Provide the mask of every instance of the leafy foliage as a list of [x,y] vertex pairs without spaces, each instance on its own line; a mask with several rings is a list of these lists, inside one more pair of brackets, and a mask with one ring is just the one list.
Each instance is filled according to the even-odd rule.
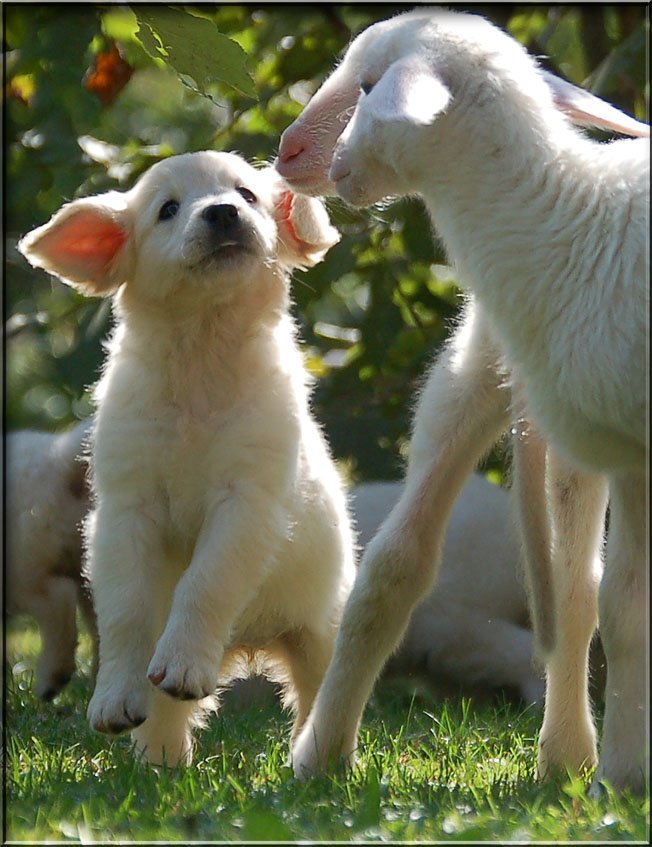
[[[128,6],[4,6],[7,53],[7,423],[10,428],[29,426],[60,428],[89,412],[87,386],[96,379],[102,356],[100,343],[110,326],[108,305],[87,299],[28,267],[14,249],[17,237],[46,219],[71,197],[130,185],[152,163],[171,154],[206,148],[235,150],[256,161],[273,159],[281,132],[298,115],[352,36],[370,23],[406,7],[390,5]],[[337,455],[348,462],[354,477],[389,478],[400,474],[413,399],[426,365],[447,336],[462,304],[453,276],[418,201],[405,199],[361,213],[332,200],[331,214],[344,237],[322,265],[295,276],[294,297],[311,370],[318,378],[315,406]],[[643,5],[579,6],[489,4],[472,8],[508,29],[555,71],[589,87],[639,117],[645,117],[645,9]],[[493,456],[492,466],[500,466],[500,453]]]
[[195,80],[196,91],[205,92],[212,81],[219,80],[233,87],[242,94],[255,98],[256,93],[253,81],[245,68],[248,56],[237,43],[225,36],[210,22],[187,13],[168,8],[138,7],[137,16],[140,25],[136,36],[144,48],[152,58],[163,58],[180,74],[182,81],[185,75]]

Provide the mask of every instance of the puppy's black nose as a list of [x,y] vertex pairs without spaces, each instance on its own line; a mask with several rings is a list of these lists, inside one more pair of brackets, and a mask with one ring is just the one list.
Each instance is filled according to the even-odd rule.
[[228,204],[213,204],[203,209],[202,213],[202,217],[206,222],[215,227],[226,231],[238,222],[238,210],[234,205]]

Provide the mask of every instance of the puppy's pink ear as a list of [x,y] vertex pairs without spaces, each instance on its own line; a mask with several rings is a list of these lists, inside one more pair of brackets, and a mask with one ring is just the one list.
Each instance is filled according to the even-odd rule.
[[56,275],[64,282],[91,296],[105,296],[115,291],[128,275],[129,249],[128,209],[125,195],[119,192],[109,192],[97,197],[83,198],[67,204],[53,216],[49,222],[27,234],[18,244],[18,248],[31,264]]
[[281,193],[275,205],[275,216],[279,233],[279,259],[291,267],[310,267],[322,260],[326,252],[340,240],[340,234],[331,224],[326,210],[321,200],[303,195],[297,194],[286,188]]

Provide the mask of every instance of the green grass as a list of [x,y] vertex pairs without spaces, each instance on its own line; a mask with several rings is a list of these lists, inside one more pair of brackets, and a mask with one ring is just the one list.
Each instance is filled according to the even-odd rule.
[[260,705],[216,717],[200,735],[194,766],[176,771],[135,765],[127,738],[110,740],[88,729],[84,709],[90,695],[88,647],[83,641],[77,676],[53,704],[39,704],[30,691],[38,640],[33,627],[19,619],[9,627],[7,649],[6,839],[10,841],[248,841],[547,841],[648,841],[649,801],[610,794],[599,801],[587,798],[583,781],[568,778],[542,787],[534,781],[535,743],[541,714],[502,702],[441,704],[413,695],[400,685],[380,685],[365,714],[361,736],[360,767],[348,775],[341,773],[300,784],[286,766],[289,719],[276,704]]

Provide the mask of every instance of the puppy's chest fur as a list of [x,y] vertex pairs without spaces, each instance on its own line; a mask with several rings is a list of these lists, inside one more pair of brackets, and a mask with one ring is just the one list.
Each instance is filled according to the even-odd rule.
[[279,467],[290,462],[301,436],[299,411],[304,390],[299,355],[286,326],[258,333],[227,353],[215,346],[187,344],[136,352],[125,345],[116,345],[98,392],[99,406],[96,457],[97,494],[111,490],[130,491],[135,501],[151,505],[172,548],[187,557],[208,514],[250,480],[273,490],[281,488]]

